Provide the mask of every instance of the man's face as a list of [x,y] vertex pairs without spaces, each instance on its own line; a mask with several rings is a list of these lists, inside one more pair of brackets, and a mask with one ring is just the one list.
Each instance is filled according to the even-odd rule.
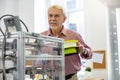
[[48,15],[48,20],[50,28],[53,30],[60,29],[58,28],[62,27],[62,25],[64,22],[66,18],[63,14],[61,10],[60,9],[52,8],[50,10],[49,8]]

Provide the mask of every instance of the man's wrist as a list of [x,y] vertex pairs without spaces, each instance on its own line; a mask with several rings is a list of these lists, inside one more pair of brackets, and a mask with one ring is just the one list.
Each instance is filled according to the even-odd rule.
[[86,55],[88,52],[86,48],[84,48],[84,51],[81,53]]
[[84,54],[88,54],[88,51],[85,47],[85,51]]

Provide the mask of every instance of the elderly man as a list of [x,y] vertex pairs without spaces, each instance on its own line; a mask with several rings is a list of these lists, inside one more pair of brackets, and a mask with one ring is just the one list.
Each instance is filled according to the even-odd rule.
[[81,60],[80,55],[83,58],[87,59],[91,59],[92,55],[92,51],[90,47],[86,44],[80,34],[76,32],[69,29],[66,29],[63,24],[65,21],[67,17],[66,16],[64,10],[61,6],[57,5],[53,5],[49,7],[48,12],[48,17],[49,29],[41,33],[42,34],[49,36],[55,37],[62,38],[66,41],[69,40],[75,40],[79,41],[77,43],[78,48],[76,48],[77,50],[77,54],[69,55],[70,56],[65,56],[65,80],[74,79],[72,80],[77,80],[77,75],[76,77],[77,72],[81,70]]

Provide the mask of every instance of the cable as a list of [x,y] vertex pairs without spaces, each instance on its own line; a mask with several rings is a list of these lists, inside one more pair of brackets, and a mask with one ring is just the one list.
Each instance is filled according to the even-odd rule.
[[4,37],[5,35],[1,28],[0,29],[0,30],[3,35]]
[[[6,48],[6,42],[7,30],[5,30],[5,34],[2,30],[0,26],[0,30],[4,37],[3,40],[2,53],[2,58],[3,70],[2,69],[3,75],[3,80],[7,80],[6,75],[5,62]],[[7,15],[4,15],[0,17],[0,22],[2,19],[3,18],[9,16],[14,18],[15,16],[9,14],[5,14]],[[27,31],[28,33],[29,31],[27,27],[24,22],[20,19],[18,20],[23,24]]]
[[[0,22],[2,19],[3,18],[8,16],[12,17],[16,17],[15,16],[10,14],[5,14],[7,15],[4,15],[0,17]],[[25,24],[20,18],[19,20],[24,26],[27,32],[29,32],[28,28]]]
[[29,31],[27,27],[24,22],[20,19],[19,18],[20,21],[25,27],[27,31],[28,33]]

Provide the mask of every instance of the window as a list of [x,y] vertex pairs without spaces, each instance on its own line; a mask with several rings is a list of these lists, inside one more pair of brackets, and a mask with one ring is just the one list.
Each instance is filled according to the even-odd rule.
[[71,10],[76,8],[76,0],[70,0],[66,2],[67,6],[67,10]]
[[72,23],[69,24],[69,29],[76,31],[77,31],[76,24]]

